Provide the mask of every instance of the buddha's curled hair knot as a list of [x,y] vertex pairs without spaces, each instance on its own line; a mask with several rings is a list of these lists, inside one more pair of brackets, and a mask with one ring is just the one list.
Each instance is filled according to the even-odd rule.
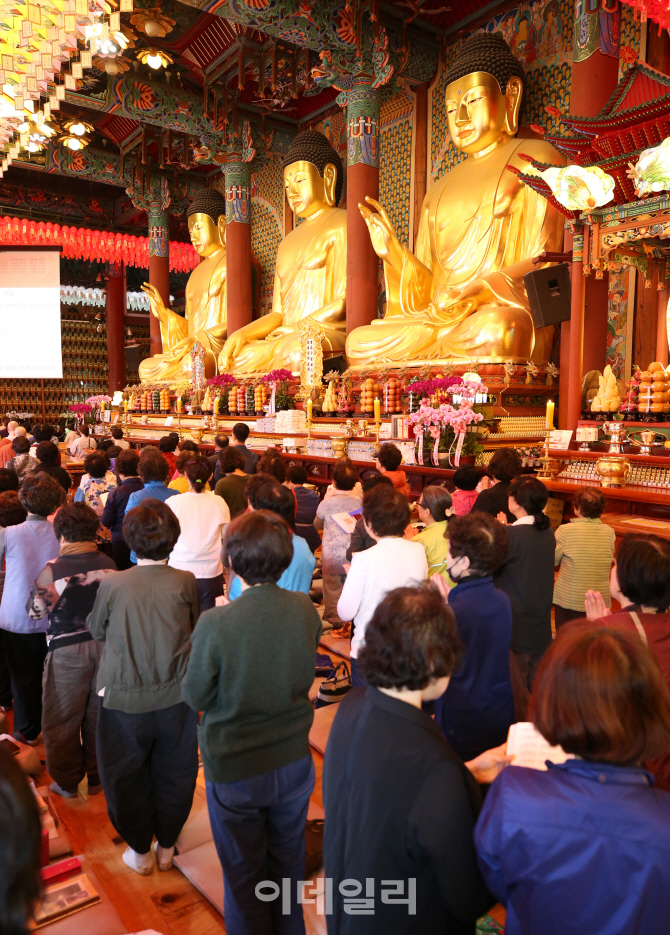
[[196,192],[190,205],[187,210],[187,217],[200,213],[209,216],[216,225],[220,216],[226,214],[226,203],[225,199],[217,189],[209,188],[203,188]]
[[525,89],[525,77],[522,64],[512,53],[507,43],[500,33],[477,33],[465,41],[445,76],[445,86],[467,75],[477,72],[484,72],[496,78],[502,94],[506,92],[509,77],[518,77]]
[[330,144],[324,134],[312,129],[308,129],[299,133],[293,140],[283,161],[283,169],[296,162],[305,161],[314,165],[322,178],[324,174],[325,166],[330,163],[336,167],[337,179],[335,189],[335,206],[339,205],[343,184],[343,172],[342,161],[339,155]]

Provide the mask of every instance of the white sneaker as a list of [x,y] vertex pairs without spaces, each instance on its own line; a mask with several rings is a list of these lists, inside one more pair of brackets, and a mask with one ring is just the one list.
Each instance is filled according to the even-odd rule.
[[153,871],[153,861],[150,852],[143,854],[136,853],[132,848],[128,847],[122,856],[124,863],[133,870],[139,874],[144,875],[150,875]]
[[173,868],[173,859],[175,851],[174,846],[168,849],[161,847],[156,840],[154,844],[154,848],[159,871],[166,872]]

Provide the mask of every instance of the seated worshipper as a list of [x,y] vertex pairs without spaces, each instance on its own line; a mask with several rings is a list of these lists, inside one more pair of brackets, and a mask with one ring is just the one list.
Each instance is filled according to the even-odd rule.
[[[199,733],[211,827],[224,878],[224,909],[227,931],[271,935],[275,932],[305,932],[301,904],[291,899],[290,916],[279,924],[275,907],[257,898],[256,887],[263,881],[289,885],[293,893],[305,870],[305,822],[316,775],[307,737],[314,717],[308,694],[314,678],[314,660],[321,634],[321,620],[308,596],[278,587],[278,580],[291,564],[294,540],[285,522],[275,513],[263,510],[239,516],[227,529],[226,552],[242,591],[237,600],[204,613],[197,624],[183,692],[194,713],[202,711]],[[273,487],[293,499],[287,488]]]
[[[372,547],[376,544],[376,540],[369,536],[366,530],[362,514],[357,518],[355,528],[351,536],[351,540],[346,555],[347,562],[350,563],[354,552],[364,551]],[[381,484],[392,487],[392,482],[386,475],[380,474],[373,474],[363,479],[361,486],[364,494]],[[414,538],[414,531],[412,528],[412,536],[406,535],[406,538]]]
[[433,579],[454,613],[459,637],[463,647],[461,662],[453,674],[446,693],[435,702],[435,721],[455,751],[465,759],[471,759],[488,749],[505,743],[510,725],[516,721],[510,671],[510,648],[512,636],[512,611],[509,597],[493,585],[493,575],[507,558],[507,529],[487,513],[473,512],[460,517],[454,517],[449,526],[447,572],[456,585],[450,590],[441,575]]
[[[178,491],[167,489],[165,482],[168,478],[168,463],[158,449],[153,446],[147,446],[142,451],[138,465],[138,474],[143,484],[142,488],[131,493],[126,505],[126,512],[141,504],[146,499],[157,499],[164,502],[171,497],[179,495]],[[135,564],[136,560],[131,548],[130,558],[131,563]]]
[[85,503],[64,504],[55,515],[53,526],[54,532],[60,543],[60,556],[54,561],[49,561],[37,576],[28,609],[30,619],[38,621],[48,616],[49,626],[47,632],[48,652],[43,676],[42,729],[46,752],[46,768],[53,781],[49,787],[52,792],[67,798],[76,797],[79,784],[87,775],[89,796],[101,791],[96,755],[96,730],[98,711],[96,680],[103,645],[94,641],[86,625],[87,618],[93,609],[100,581],[116,569],[114,561],[98,550],[95,540],[99,524],[97,514]]
[[515,521],[514,515],[509,511],[508,497],[510,484],[513,479],[521,474],[521,464],[518,454],[514,449],[500,448],[493,455],[486,469],[488,473],[481,480],[481,491],[471,508],[471,512],[485,512],[496,517],[503,511],[509,524]]
[[410,510],[406,497],[399,491],[382,483],[363,495],[363,519],[366,533],[376,541],[374,546],[364,551],[354,553],[337,607],[337,612],[341,620],[354,623],[351,647],[351,671],[353,685],[364,686],[365,682],[359,672],[357,657],[365,641],[365,630],[377,606],[387,593],[394,588],[418,584],[428,577],[428,567],[424,549],[420,544],[404,539],[403,535],[410,518]]
[[290,464],[287,470],[287,486],[292,489],[296,499],[296,535],[300,536],[305,539],[313,552],[321,546],[321,538],[314,526],[314,519],[320,502],[318,490],[307,486],[307,472],[302,464]]
[[61,486],[48,475],[30,473],[19,491],[19,498],[28,515],[26,521],[0,531],[0,562],[5,559],[5,583],[0,604],[0,627],[3,631],[5,653],[10,674],[14,709],[14,730],[18,740],[35,745],[41,730],[42,710],[42,673],[47,650],[46,633],[49,621],[36,621],[31,619],[26,609],[35,579],[49,561],[55,561],[61,552],[59,542],[48,519],[65,501],[66,496]]
[[[295,497],[289,489],[279,484],[273,479],[257,488],[252,483],[259,475],[255,475],[247,482],[247,493],[250,511],[265,510],[279,515],[286,523],[290,531],[293,550],[292,558],[288,566],[281,574],[277,582],[278,587],[286,590],[297,591],[309,595],[313,575],[316,564],[316,560],[305,540],[295,534]],[[235,577],[229,589],[229,600],[235,600],[241,593],[241,582]]]
[[130,445],[128,441],[124,439],[124,434],[122,428],[118,425],[113,425],[110,430],[111,435],[115,445],[124,450],[129,449]]
[[[53,442],[57,447],[58,439],[51,424],[37,424],[34,428],[32,445],[30,451],[31,457],[37,459],[36,449],[41,442]],[[57,449],[57,463],[60,467],[60,453]]]
[[191,572],[196,578],[198,584],[201,612],[215,607],[215,599],[223,594],[223,566],[221,558],[223,536],[230,519],[229,509],[224,499],[205,489],[212,470],[206,459],[191,459],[184,469],[189,487],[189,491],[166,502],[179,521],[180,536],[169,558],[169,566]]
[[514,479],[509,488],[508,509],[517,519],[508,528],[508,548],[507,559],[494,575],[494,586],[508,595],[512,609],[512,648],[522,681],[530,692],[542,656],[552,641],[551,620],[551,607],[554,579],[555,536],[548,517],[543,511],[548,499],[548,490],[540,480],[531,476],[521,476]]
[[176,469],[176,457],[175,452],[177,448],[178,440],[171,435],[167,435],[160,438],[158,448],[164,458],[168,464],[169,469],[167,477],[172,478]]
[[[4,535],[4,531],[7,527],[18,525],[24,522],[27,517],[27,512],[21,503],[15,490],[8,490],[0,493],[0,537]],[[4,633],[0,628],[0,711],[11,711],[13,707],[11,681],[4,644]],[[0,600],[4,586],[5,572],[0,561]]]
[[[190,490],[188,479],[186,475],[186,466],[194,460],[204,460],[208,465],[210,460],[205,458],[198,452],[186,449],[176,457],[174,475],[168,486],[169,489],[174,490],[181,494],[186,493]],[[210,482],[206,484],[205,490],[210,491]]]
[[111,824],[129,846],[122,856],[125,864],[141,875],[153,872],[151,849],[153,837],[159,871],[171,870],[175,844],[191,809],[198,771],[197,714],[183,702],[182,687],[191,648],[191,636],[200,612],[197,582],[192,574],[166,565],[180,534],[179,522],[166,504],[149,497],[127,513],[123,525],[124,538],[137,557],[136,567],[103,578],[87,625],[94,639],[104,643],[97,681],[97,692],[102,696],[98,712],[97,739],[98,768]]
[[[186,439],[186,440],[179,442],[179,451],[176,455],[175,460],[175,469],[169,476],[169,481],[178,480],[180,476],[178,471],[176,469],[176,458],[181,454],[191,453],[191,457],[201,458],[202,456],[197,444],[190,439]],[[186,492],[185,490],[181,491],[178,492]]]
[[9,935],[23,935],[31,930],[35,908],[42,894],[42,882],[40,870],[43,839],[40,816],[34,791],[15,757],[4,750],[0,750],[0,839],[2,843],[0,850],[0,878],[3,883],[0,893],[0,931]]
[[229,439],[227,435],[221,434],[217,434],[214,439],[214,452],[207,457],[213,472],[213,477],[212,484],[215,485],[222,478],[223,474],[221,469],[220,460],[222,454],[229,446]]
[[323,530],[321,567],[322,571],[324,602],[323,623],[332,629],[339,629],[344,625],[337,612],[337,606],[347,574],[343,566],[346,561],[346,553],[351,537],[334,516],[361,509],[362,499],[354,495],[354,489],[358,481],[358,471],[348,459],[339,459],[335,464],[333,470],[333,495],[319,504],[314,522],[315,529]]
[[75,422],[71,420],[67,422],[65,435],[64,438],[64,445],[67,450],[69,450],[72,443],[79,437],[77,432],[75,430]]
[[[351,495],[361,500],[363,496],[363,488],[358,476],[356,483],[352,489]],[[334,483],[328,485],[323,499],[327,499],[335,495],[336,489]],[[345,457],[338,460],[345,462],[353,468],[354,466],[353,461],[347,457]]]
[[245,494],[245,488],[249,476],[244,473],[245,460],[243,455],[239,449],[230,446],[221,450],[217,464],[222,475],[216,484],[214,492],[226,502],[232,519],[245,512],[247,505]]
[[8,425],[10,421],[10,417],[5,415],[0,418],[1,427],[0,430],[0,441],[8,436]]
[[[619,613],[611,613],[599,591],[587,591],[585,601],[588,620],[602,625],[634,630],[650,648],[658,663],[666,683],[670,687],[670,580],[670,542],[653,535],[626,534],[619,544],[610,576],[610,594],[622,606]],[[670,792],[670,749],[665,755],[645,764],[646,768],[654,774],[656,787]]]
[[123,449],[120,448],[116,445],[112,445],[106,449],[106,453],[110,464],[110,470],[116,474],[115,465],[116,459]]
[[244,423],[241,422],[234,425],[232,431],[234,447],[238,448],[244,454],[246,463],[244,470],[246,474],[255,474],[257,470],[258,454],[247,447],[246,442],[250,433],[249,427]]
[[36,447],[36,452],[35,456],[37,463],[33,470],[36,473],[43,473],[47,474],[56,480],[63,488],[67,494],[73,483],[68,471],[58,465],[59,452],[56,444],[50,441],[40,441]]
[[118,481],[117,486],[109,491],[100,522],[111,531],[112,556],[119,571],[129,568],[131,564],[130,557],[130,551],[123,537],[122,528],[128,500],[132,493],[143,489],[143,483],[138,475],[139,453],[131,449],[123,449],[116,459],[115,466]]
[[[109,470],[109,463],[106,453],[97,451],[87,455],[84,460],[84,468],[86,473],[82,476],[79,488],[75,491],[74,503],[84,502],[91,507],[99,518],[102,516],[109,492],[117,486],[118,481],[116,475]],[[98,542],[111,541],[111,533],[107,527],[99,527],[98,536]]]
[[476,489],[482,477],[473,465],[466,465],[457,469],[452,478],[455,489],[452,493],[452,502],[454,514],[458,516],[463,515],[471,511],[479,495]]
[[287,483],[287,469],[279,451],[273,447],[268,447],[258,462],[256,470],[260,473],[267,473],[274,477],[281,485]]
[[37,467],[39,462],[29,454],[30,448],[30,441],[24,436],[16,436],[10,445],[14,454],[7,464],[7,469],[13,471],[17,476],[21,485],[27,473],[32,471]]
[[425,528],[414,537],[412,541],[420,543],[424,547],[428,564],[428,576],[431,577],[435,574],[440,574],[451,584],[446,571],[448,524],[449,518],[452,514],[452,498],[449,492],[443,487],[435,485],[427,485],[423,490],[417,504],[417,510],[420,521],[425,524]]
[[80,428],[80,433],[74,441],[70,445],[68,449],[73,459],[78,460],[82,460],[86,452],[92,450],[96,449],[97,445],[95,439],[90,436],[89,426],[83,424]]
[[559,745],[575,758],[542,770],[509,765],[490,787],[474,833],[481,872],[492,894],[507,908],[505,935],[587,933],[664,933],[667,929],[668,893],[670,889],[670,795],[653,787],[653,778],[640,765],[670,750],[670,694],[653,655],[636,633],[578,623],[562,629],[542,660],[531,697],[530,718],[549,745]]
[[395,489],[399,490],[405,497],[409,498],[411,493],[405,472],[399,468],[402,462],[402,453],[398,447],[392,443],[388,442],[382,444],[376,453],[375,464],[376,469],[382,474],[390,479]]
[[[326,815],[324,845],[325,875],[337,882],[333,887],[334,905],[327,927],[340,935],[361,934],[475,933],[475,922],[493,903],[479,872],[472,834],[482,801],[477,782],[489,783],[510,760],[501,746],[464,765],[421,705],[444,694],[460,650],[453,614],[434,588],[424,585],[392,589],[378,605],[366,631],[366,641],[357,659],[369,687],[347,693],[334,719],[325,754],[323,777],[323,799]],[[368,920],[349,914],[351,906],[343,903],[339,881],[370,881],[379,881],[365,907],[374,907],[374,917]],[[393,890],[395,898],[384,899],[383,893]]]
[[15,432],[19,423],[13,420],[8,420],[6,424],[6,432],[0,438],[0,449],[11,443],[11,442],[15,436]]
[[600,520],[606,504],[604,493],[598,488],[586,487],[576,491],[571,500],[575,517],[558,528],[555,535],[556,540],[555,563],[559,568],[554,587],[553,597],[556,630],[571,620],[586,616],[585,595],[588,590],[599,591],[607,607],[611,606],[609,579],[616,538],[614,530]]
[[18,492],[19,486],[18,478],[14,472],[2,467],[0,470],[0,492],[11,491]]
[[27,439],[25,428],[17,425],[15,429],[10,433],[7,440],[7,444],[0,448],[0,468],[6,468],[9,461],[16,455],[12,445],[15,438],[22,437]]

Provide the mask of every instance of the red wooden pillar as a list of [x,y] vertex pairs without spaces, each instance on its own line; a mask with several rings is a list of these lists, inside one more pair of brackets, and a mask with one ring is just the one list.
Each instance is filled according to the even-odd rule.
[[[158,291],[166,308],[170,308],[169,253],[169,217],[167,212],[150,208],[148,215],[149,241],[149,281]],[[162,343],[159,320],[151,313],[150,318],[150,357],[162,353]]]
[[252,303],[252,256],[250,218],[251,208],[250,190],[251,186],[250,171],[250,164],[243,161],[239,152],[230,149],[225,169],[226,195],[226,239],[228,276],[227,281],[227,334],[229,338],[234,332],[252,321],[253,312]]
[[110,263],[108,269],[108,276],[106,286],[107,353],[108,357],[108,377],[109,395],[113,396],[115,391],[123,389],[125,384],[124,319],[126,303],[126,284],[125,267],[123,263]]
[[657,327],[656,350],[656,361],[660,362],[667,368],[669,357],[667,311],[669,295],[667,286],[663,286],[665,287],[657,292]]
[[581,232],[573,234],[573,260],[571,268],[571,314],[569,336],[568,387],[566,428],[575,429],[581,413],[581,398],[585,297],[585,279],[583,270],[584,248],[584,237]]
[[347,333],[360,326],[368,325],[377,316],[379,260],[373,248],[367,226],[358,209],[358,203],[365,204],[366,196],[379,199],[379,92],[372,89],[369,77],[356,77],[354,81],[354,86],[348,94],[347,113],[348,162],[347,167],[347,270],[346,303]]
[[[574,27],[570,101],[571,115],[592,117],[600,113],[616,88],[618,82],[620,13],[619,5],[614,3],[615,10],[610,14],[599,8],[592,12],[585,12],[585,6],[578,4]],[[585,304],[582,359],[579,380],[588,370],[596,369],[603,372],[606,361],[608,294],[608,276],[598,281],[593,273],[585,278]]]

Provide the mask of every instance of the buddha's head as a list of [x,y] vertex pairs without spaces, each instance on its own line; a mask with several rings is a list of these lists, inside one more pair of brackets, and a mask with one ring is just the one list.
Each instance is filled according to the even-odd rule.
[[203,188],[196,193],[187,211],[188,227],[193,247],[200,256],[208,257],[225,246],[225,239],[226,233],[225,226],[226,204],[225,199],[218,190]]
[[307,130],[298,134],[292,142],[284,161],[284,181],[286,196],[293,211],[301,218],[308,218],[325,207],[338,206],[343,184],[343,171],[341,158],[322,133],[314,130]]
[[455,147],[469,155],[480,153],[504,137],[513,137],[517,134],[519,114],[524,86],[524,72],[520,61],[513,56],[507,43],[500,34],[478,33],[466,41],[446,74],[446,107],[450,134]]

